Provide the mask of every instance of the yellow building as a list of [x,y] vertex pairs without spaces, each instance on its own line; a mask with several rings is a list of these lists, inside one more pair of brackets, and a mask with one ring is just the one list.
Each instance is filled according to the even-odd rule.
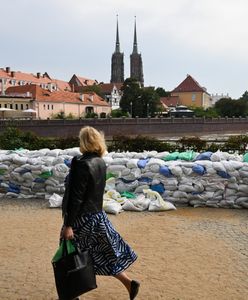
[[182,82],[171,92],[171,96],[178,97],[179,99],[179,103],[188,107],[191,106],[198,107],[202,107],[205,109],[212,106],[212,102],[210,94],[207,92],[206,88],[202,87],[192,76],[188,75],[187,75],[186,79]]

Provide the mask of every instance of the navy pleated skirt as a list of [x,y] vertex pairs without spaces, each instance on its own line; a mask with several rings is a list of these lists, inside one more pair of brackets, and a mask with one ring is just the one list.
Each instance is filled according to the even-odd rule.
[[115,229],[104,211],[97,213],[87,214],[77,217],[73,226],[74,238],[76,245],[81,249],[89,249],[93,259],[95,271],[96,275],[116,275],[122,272],[130,266],[137,258],[136,254]]

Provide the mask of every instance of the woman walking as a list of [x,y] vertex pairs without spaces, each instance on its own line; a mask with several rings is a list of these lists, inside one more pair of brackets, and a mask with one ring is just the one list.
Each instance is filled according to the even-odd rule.
[[72,159],[70,172],[68,178],[64,197],[62,207],[64,222],[61,233],[61,237],[65,239],[73,239],[79,249],[89,249],[93,260],[96,275],[106,275],[113,276],[122,282],[128,291],[130,299],[134,299],[138,294],[140,283],[130,278],[125,271],[137,258],[135,253],[114,228],[103,209],[103,199],[106,177],[106,166],[102,157],[106,150],[106,146],[104,136],[98,131],[92,127],[87,126],[81,129],[79,135],[81,156],[76,156]]

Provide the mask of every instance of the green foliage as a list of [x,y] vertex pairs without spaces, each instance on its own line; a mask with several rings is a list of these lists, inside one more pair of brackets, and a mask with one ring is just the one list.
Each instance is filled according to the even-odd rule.
[[248,101],[248,91],[246,90],[243,95],[239,98],[239,100],[243,100]]
[[200,117],[215,118],[219,116],[218,113],[215,108],[212,107],[205,109],[202,107],[196,107],[192,106],[194,107],[189,107],[190,109],[194,111],[195,118],[196,117]]
[[225,116],[230,117],[237,117],[241,116],[243,117],[247,115],[248,107],[248,101],[242,99],[240,100],[233,100],[230,98],[223,98],[216,102],[215,107],[216,110],[220,116],[225,117]]
[[129,113],[125,112],[124,112],[120,109],[114,109],[116,110],[112,110],[110,116],[111,114],[111,117],[115,118],[119,118],[124,116],[128,117],[129,115]]
[[238,136],[233,136],[229,137],[227,141],[225,142],[221,148],[222,151],[237,151],[241,153],[244,153],[248,144],[248,136],[244,135],[240,135]]
[[158,87],[158,89],[157,87],[155,91],[159,97],[168,97],[172,94],[171,93],[170,91],[165,91],[165,89],[161,87]]
[[120,107],[123,112],[128,113],[133,117],[143,117],[154,116],[156,111],[158,111],[159,101],[159,96],[155,91],[154,87],[141,88],[139,84],[136,80],[132,78],[127,78],[122,87],[123,95],[120,102]]
[[127,151],[142,152],[145,150],[154,150],[159,152],[168,151],[174,151],[174,146],[162,141],[160,141],[150,137],[138,135],[138,136],[133,137],[127,136],[114,136],[111,143],[108,147],[109,152],[110,151]]
[[65,113],[64,111],[60,111],[59,113],[55,114],[52,115],[52,119],[65,119],[66,118]]
[[93,92],[100,96],[100,97],[104,99],[104,95],[102,91],[102,89],[100,85],[95,85],[94,83],[94,85],[82,87],[82,92],[85,93],[91,93]]
[[206,148],[206,141],[201,140],[199,137],[182,137],[182,138],[178,140],[177,144],[179,149],[182,151],[188,150],[201,151],[201,150]]
[[98,114],[93,112],[90,112],[88,113],[83,117],[88,118],[93,118],[98,117]]

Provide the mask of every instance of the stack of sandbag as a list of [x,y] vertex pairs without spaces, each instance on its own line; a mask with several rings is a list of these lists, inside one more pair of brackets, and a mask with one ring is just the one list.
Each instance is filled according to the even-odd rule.
[[201,206],[231,208],[248,208],[248,164],[245,159],[245,156],[218,151],[214,153],[210,152],[196,153],[192,151],[168,153],[169,152],[158,153],[155,151],[139,153],[132,152],[120,153],[110,153],[104,158],[107,165],[107,176],[106,189],[115,189],[118,193],[131,192],[137,195],[143,193],[147,189],[158,192],[163,198],[163,199],[172,203],[176,206],[192,206],[197,207]]
[[[111,191],[117,192],[121,195],[128,193],[134,194],[134,198],[120,203],[122,211],[132,208],[137,211],[145,209],[149,210],[147,190],[158,193],[162,198],[164,202],[158,201],[162,208],[166,200],[176,206],[200,206],[234,208],[248,208],[248,153],[244,155],[226,153],[222,151],[198,153],[191,151],[169,153],[168,152],[145,151],[141,153],[133,152],[111,152],[104,156],[107,168],[106,192]],[[55,149],[44,149],[33,151],[23,149],[12,151],[0,150],[0,197],[41,198],[51,199],[51,206],[61,205],[61,198],[64,192],[64,181],[69,171],[72,157],[80,154],[79,147],[65,150]]]
[[29,151],[24,149],[13,151],[0,151],[0,188],[1,196],[7,197],[26,198],[48,198],[55,193],[60,194],[64,194],[64,181],[69,170],[71,158],[75,155],[81,154],[80,153],[78,148],[64,150],[56,149],[52,150],[48,149],[43,149],[35,151]]

